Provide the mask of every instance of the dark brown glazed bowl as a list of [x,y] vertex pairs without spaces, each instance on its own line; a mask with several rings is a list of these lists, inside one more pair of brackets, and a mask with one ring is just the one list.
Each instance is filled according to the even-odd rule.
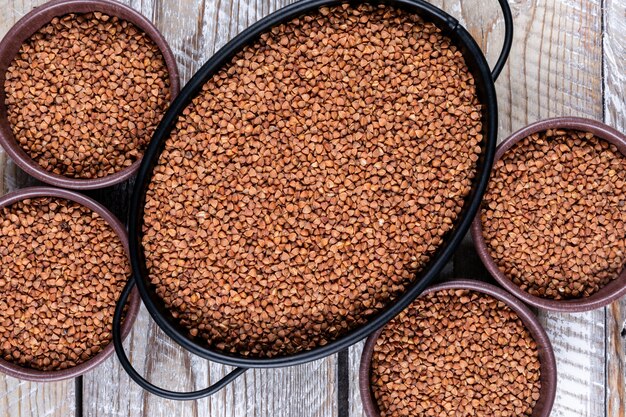
[[[10,205],[25,199],[40,197],[54,197],[66,199],[80,204],[98,213],[119,237],[128,256],[129,252],[127,231],[124,226],[115,216],[99,203],[76,192],[49,187],[31,187],[19,190],[0,197],[0,208]],[[74,378],[91,370],[107,359],[114,351],[113,343],[109,343],[103,350],[90,359],[74,367],[56,371],[44,371],[23,367],[12,363],[0,358],[0,372],[18,378],[38,382],[48,382]],[[139,295],[135,288],[131,295],[126,316],[122,325],[122,337],[126,338],[130,331],[139,311],[140,301]]]
[[[563,300],[556,300],[534,296],[523,290],[509,279],[498,267],[489,253],[482,232],[481,210],[480,209],[471,226],[471,233],[477,251],[482,261],[493,277],[506,289],[517,297],[529,304],[545,310],[567,312],[580,312],[587,311],[605,306],[626,294],[626,267],[622,270],[621,274],[614,280],[589,297]],[[593,120],[575,117],[564,117],[544,120],[532,124],[516,132],[500,144],[496,151],[494,163],[500,159],[508,149],[521,140],[532,134],[550,129],[568,129],[589,132],[602,139],[616,146],[621,153],[626,157],[626,137],[616,130],[604,124]]]
[[18,166],[29,174],[41,181],[59,187],[81,190],[103,188],[126,180],[137,171],[142,159],[137,160],[130,166],[108,176],[92,179],[79,179],[63,176],[49,172],[36,163],[19,145],[15,139],[8,119],[5,103],[4,83],[7,70],[23,43],[42,27],[48,23],[55,17],[61,16],[71,13],[85,13],[97,11],[131,22],[145,33],[159,48],[164,58],[169,73],[171,100],[179,93],[179,74],[174,56],[167,42],[153,24],[138,12],[125,5],[109,0],[55,0],[35,8],[18,21],[9,31],[0,43],[0,144]]
[[[541,385],[540,396],[530,417],[549,417],[551,412],[555,397],[557,384],[557,372],[555,358],[551,343],[545,331],[534,314],[520,301],[505,291],[493,285],[474,280],[462,279],[444,283],[427,288],[423,294],[431,293],[443,290],[457,289],[465,289],[475,291],[489,295],[503,302],[515,312],[520,318],[537,345],[540,364],[540,379]],[[367,417],[380,417],[379,409],[371,389],[371,363],[375,345],[383,329],[379,329],[368,338],[363,349],[359,372],[359,388],[364,410]]]

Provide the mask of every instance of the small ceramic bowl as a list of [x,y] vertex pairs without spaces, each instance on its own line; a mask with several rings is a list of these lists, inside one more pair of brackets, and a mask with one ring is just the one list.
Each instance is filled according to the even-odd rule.
[[[433,293],[439,291],[452,289],[456,290],[463,289],[474,291],[489,295],[503,302],[517,314],[536,343],[540,364],[540,396],[530,417],[549,417],[551,412],[555,397],[557,384],[557,374],[555,358],[551,344],[547,335],[534,314],[520,301],[508,293],[493,285],[478,281],[465,279],[452,281],[430,287],[425,290],[423,294]],[[380,417],[379,409],[371,388],[371,364],[376,342],[383,329],[379,329],[368,338],[363,349],[359,373],[359,387],[364,410],[367,417]]]
[[[125,227],[115,216],[99,203],[78,193],[66,190],[49,187],[31,187],[19,190],[0,197],[0,208],[9,206],[21,200],[40,197],[54,197],[69,200],[80,204],[99,214],[120,238],[128,257],[129,256],[128,237]],[[56,371],[43,371],[20,366],[0,358],[0,372],[18,378],[38,382],[48,382],[74,378],[91,370],[107,359],[114,351],[113,343],[109,343],[104,349],[90,359],[74,367]],[[139,293],[135,289],[131,295],[126,314],[122,327],[122,335],[125,339],[130,331],[139,311],[140,302]]]
[[60,187],[81,190],[103,188],[126,180],[137,171],[142,159],[135,161],[132,165],[112,174],[100,178],[88,179],[81,179],[68,177],[52,173],[43,168],[28,155],[16,141],[7,117],[7,110],[5,104],[4,84],[7,70],[23,43],[42,27],[49,23],[53,18],[73,13],[81,14],[98,11],[131,22],[145,33],[159,48],[164,58],[169,75],[171,101],[179,93],[179,74],[174,56],[167,42],[153,24],[138,12],[125,5],[109,0],[55,0],[35,8],[18,21],[9,31],[0,43],[0,144],[18,166],[32,176],[45,183]]
[[[481,211],[480,209],[472,224],[471,232],[474,243],[479,256],[491,275],[507,290],[522,300],[529,304],[546,310],[566,312],[578,312],[587,311],[605,306],[626,294],[626,268],[624,268],[619,276],[597,292],[588,297],[563,300],[556,300],[534,296],[523,290],[509,279],[498,267],[489,253],[482,231]],[[602,139],[616,146],[619,151],[626,156],[626,137],[615,129],[594,120],[574,117],[564,117],[544,120],[532,124],[516,132],[500,144],[496,151],[494,163],[500,159],[513,145],[532,134],[550,129],[575,130],[589,132]]]

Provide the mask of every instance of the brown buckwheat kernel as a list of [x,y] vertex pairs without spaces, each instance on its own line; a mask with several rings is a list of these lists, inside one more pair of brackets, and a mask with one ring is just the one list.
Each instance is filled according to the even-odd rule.
[[100,352],[111,340],[112,318],[116,302],[130,273],[130,266],[122,243],[111,227],[96,213],[81,205],[67,200],[54,198],[36,198],[15,203],[0,210],[0,354],[3,359],[25,367],[42,370],[60,370],[80,364]]
[[513,417],[530,415],[540,395],[540,366],[536,344],[518,316],[504,303],[488,295],[468,290],[445,290],[423,295],[383,329],[374,349],[371,374],[372,390],[382,417],[417,416],[484,416]]
[[459,51],[432,25],[392,7],[331,7],[277,26],[246,48],[210,79],[179,119],[158,162],[146,197],[143,241],[150,278],[158,294],[191,337],[206,341],[212,348],[245,356],[268,357],[294,353],[328,343],[363,322],[402,292],[449,232],[471,187],[482,140],[481,112],[472,78]]
[[163,58],[156,44],[135,26],[126,21],[97,12],[84,14],[72,14],[55,18],[25,42],[8,69],[4,85],[9,121],[16,139],[25,152],[47,171],[73,178],[99,178],[119,171],[141,158],[144,150],[170,99],[168,72]]
[[481,218],[484,238],[490,255],[501,270],[520,288],[532,295],[554,299],[566,299],[588,297],[619,276],[626,263],[626,159],[615,146],[589,133],[563,130],[549,130],[528,137],[513,146],[495,165],[483,205]]

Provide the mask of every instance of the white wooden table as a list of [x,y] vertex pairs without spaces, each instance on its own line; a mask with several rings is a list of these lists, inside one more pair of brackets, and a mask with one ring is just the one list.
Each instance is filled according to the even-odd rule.
[[[528,123],[547,117],[570,115],[583,116],[603,121],[626,132],[626,0],[515,0],[511,3],[516,31],[510,59],[496,84],[499,102],[499,140]],[[0,417],[89,416],[159,416],[352,417],[363,417],[359,398],[357,373],[362,343],[333,357],[297,367],[271,370],[251,370],[227,388],[210,398],[192,402],[177,402],[160,399],[144,392],[128,378],[113,357],[97,369],[76,380],[46,384],[35,384],[0,375]],[[559,385],[552,417],[624,417],[626,413],[625,354],[626,328],[626,300],[621,300],[604,309],[582,314],[539,313],[553,344],[557,359]],[[253,22],[290,2],[284,0],[125,0],[154,22],[170,44],[177,58],[183,84],[220,47]],[[126,344],[135,366],[153,381],[171,389],[186,390],[202,388],[226,373],[229,368],[189,355],[163,335],[143,309]],[[496,0],[434,0],[435,4],[459,19],[479,42],[490,62],[495,62],[503,38],[503,21]],[[457,277],[489,278],[467,238],[462,248],[442,274],[442,280]],[[0,38],[23,15],[44,0],[0,0]],[[34,183],[0,151],[0,194]],[[126,207],[125,197],[131,191],[130,183],[88,194],[104,202],[122,217]]]

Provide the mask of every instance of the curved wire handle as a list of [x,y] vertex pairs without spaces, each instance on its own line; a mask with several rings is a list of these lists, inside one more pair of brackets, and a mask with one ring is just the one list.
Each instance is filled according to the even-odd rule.
[[507,0],[498,0],[504,16],[505,28],[505,35],[502,50],[498,59],[492,70],[492,77],[494,81],[496,81],[502,70],[509,56],[513,40],[513,20],[511,10]]
[[246,371],[247,368],[238,367],[214,384],[206,388],[200,390],[189,392],[177,392],[164,389],[153,384],[141,376],[134,368],[130,362],[123,348],[121,332],[121,325],[124,306],[134,286],[135,283],[133,275],[128,281],[121,294],[115,309],[113,320],[113,327],[112,331],[114,347],[118,358],[123,368],[134,381],[144,389],[151,393],[164,398],[175,400],[196,400],[213,394],[220,390]]

